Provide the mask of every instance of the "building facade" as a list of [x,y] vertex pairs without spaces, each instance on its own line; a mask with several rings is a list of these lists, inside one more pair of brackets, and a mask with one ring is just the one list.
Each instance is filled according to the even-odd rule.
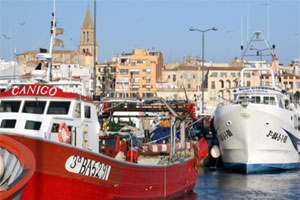
[[[228,65],[227,63],[204,63],[204,97],[205,108],[207,109],[216,107],[220,98],[230,101],[234,98],[233,93],[235,88],[241,85],[241,70],[245,67],[259,68],[266,67],[270,67],[273,71],[275,75],[275,84],[279,87],[293,94],[300,90],[300,78],[299,74],[291,72],[297,72],[298,65],[294,63],[293,67],[285,67],[279,64],[278,59],[275,57],[271,65],[267,65],[266,63],[244,64],[238,59],[233,59],[232,65]],[[161,81],[157,83],[157,95],[166,99],[184,99],[188,98],[189,100],[193,101],[199,105],[201,103],[202,95],[202,65],[189,65],[188,62],[173,68],[163,68]],[[270,74],[257,72],[251,72],[245,71],[244,76],[244,86],[271,86],[272,82]]]
[[117,87],[115,86],[116,80],[116,68],[117,62],[115,61],[111,62],[107,62],[99,64],[96,65],[96,95],[104,96],[109,97],[116,97],[115,88]]
[[120,56],[117,57],[116,74],[116,91],[117,97],[134,97],[132,98],[141,97],[152,97],[157,90],[156,86],[156,82],[161,78],[162,73],[163,61],[163,57],[161,52],[155,52],[147,50],[141,49],[136,49],[129,53],[124,53]]

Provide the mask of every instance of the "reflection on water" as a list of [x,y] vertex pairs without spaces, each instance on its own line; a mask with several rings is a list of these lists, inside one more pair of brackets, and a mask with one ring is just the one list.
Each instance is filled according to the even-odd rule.
[[240,174],[229,171],[221,170],[223,169],[213,170],[205,169],[199,173],[196,186],[193,193],[187,195],[181,198],[186,200],[207,199],[217,200],[222,199],[226,200],[239,199],[243,199],[247,200],[252,199],[259,199],[263,200],[272,199],[285,199],[300,200],[300,170],[292,171],[288,171],[280,173],[272,174],[254,174],[248,175]]

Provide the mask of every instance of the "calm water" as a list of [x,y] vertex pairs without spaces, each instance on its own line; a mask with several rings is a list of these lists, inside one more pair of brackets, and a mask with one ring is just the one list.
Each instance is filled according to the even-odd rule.
[[261,174],[245,175],[223,170],[221,169],[215,170],[211,170],[205,169],[199,173],[196,185],[194,189],[194,193],[189,194],[179,199],[190,200],[206,199],[217,200],[230,200],[241,199],[248,200],[253,199],[266,200],[270,199],[287,200],[300,200],[300,170],[292,171],[288,171],[280,173],[272,174]]

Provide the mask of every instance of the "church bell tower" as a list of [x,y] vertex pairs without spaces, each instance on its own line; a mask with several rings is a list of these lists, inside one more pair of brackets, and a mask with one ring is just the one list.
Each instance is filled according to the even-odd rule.
[[[79,60],[79,64],[85,66],[93,66],[94,42],[94,23],[93,23],[90,11],[90,10],[89,6],[85,16],[83,24],[81,26],[81,38],[78,47]],[[98,42],[96,42],[96,61],[97,63],[98,47]]]

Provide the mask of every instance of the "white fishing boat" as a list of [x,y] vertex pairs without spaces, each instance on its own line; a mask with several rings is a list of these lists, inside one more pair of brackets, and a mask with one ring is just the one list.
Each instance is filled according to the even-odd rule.
[[[214,126],[219,143],[224,167],[234,169],[246,173],[267,172],[275,170],[281,170],[297,168],[300,166],[300,116],[299,107],[297,103],[291,101],[292,97],[285,91],[276,86],[275,81],[274,74],[271,68],[243,68],[241,72],[241,86],[235,89],[234,100],[226,104],[219,104],[215,112],[214,121]],[[272,83],[271,86],[244,86],[244,79],[246,70],[247,72],[260,71],[268,72],[271,76]]]

